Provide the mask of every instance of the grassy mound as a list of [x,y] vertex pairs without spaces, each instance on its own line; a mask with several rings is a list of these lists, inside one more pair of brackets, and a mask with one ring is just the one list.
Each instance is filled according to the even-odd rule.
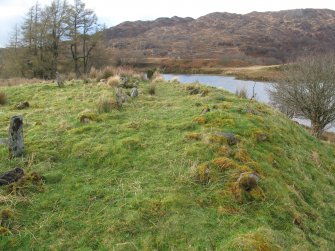
[[[25,157],[9,160],[7,147],[0,145],[0,172],[20,166],[28,173],[24,180],[10,186],[0,188],[1,225],[0,230],[0,249],[5,250],[220,250],[335,250],[334,146],[317,141],[302,128],[270,108],[256,102],[238,98],[222,90],[209,88],[207,95],[190,95],[188,90],[182,85],[174,83],[156,83],[155,96],[148,93],[148,83],[141,83],[139,87],[139,97],[128,101],[121,109],[112,109],[108,112],[98,111],[98,100],[105,95],[113,97],[113,88],[106,86],[71,81],[62,89],[53,84],[41,84],[1,88],[6,93],[7,103],[0,109],[0,138],[6,138],[10,117],[19,113],[24,115]],[[260,179],[256,188],[249,191],[243,190],[239,184],[242,174],[257,173]],[[21,101],[28,101],[31,107],[17,112],[14,105]],[[226,134],[234,135],[234,144],[225,138]],[[210,108],[203,114],[204,107]]]

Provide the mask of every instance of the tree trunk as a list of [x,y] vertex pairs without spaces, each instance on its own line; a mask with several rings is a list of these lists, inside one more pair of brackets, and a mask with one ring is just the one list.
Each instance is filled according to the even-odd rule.
[[9,142],[8,140],[9,151],[10,157],[18,157],[22,155],[24,150],[23,126],[23,119],[22,115],[17,115],[19,116],[14,116],[11,118],[9,130]]
[[316,137],[317,138],[321,138],[323,131],[323,127],[319,124],[321,123],[315,122],[312,121],[311,124],[312,135]]

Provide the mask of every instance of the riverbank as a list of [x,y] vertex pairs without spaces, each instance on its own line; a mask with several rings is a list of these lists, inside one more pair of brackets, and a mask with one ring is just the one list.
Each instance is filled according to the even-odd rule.
[[162,73],[169,74],[208,74],[212,75],[233,76],[237,79],[246,80],[258,81],[265,82],[276,82],[280,80],[283,69],[283,65],[251,65],[244,62],[235,62],[232,64],[224,64],[218,60],[212,59],[195,59],[189,60],[183,59],[175,60],[166,58],[154,59],[148,59],[144,62],[135,65],[135,67],[141,69],[159,68]]
[[271,66],[260,66],[238,67],[233,67],[223,68],[223,75],[233,76],[237,79],[244,80],[250,80],[266,82],[278,82],[280,79],[282,75],[283,70],[283,66],[281,65],[273,65]]

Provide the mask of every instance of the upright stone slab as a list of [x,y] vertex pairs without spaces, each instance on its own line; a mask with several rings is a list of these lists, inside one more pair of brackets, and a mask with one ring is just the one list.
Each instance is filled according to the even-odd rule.
[[131,93],[131,97],[133,97],[134,98],[138,96],[138,90],[135,86],[133,89],[132,87]]
[[9,153],[11,157],[18,157],[22,155],[24,150],[24,146],[23,129],[23,119],[22,115],[18,115],[11,118],[9,130],[9,138],[8,143],[9,149]]

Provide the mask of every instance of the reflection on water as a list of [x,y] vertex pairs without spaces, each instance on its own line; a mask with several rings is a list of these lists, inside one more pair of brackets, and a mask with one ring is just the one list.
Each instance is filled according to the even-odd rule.
[[[253,93],[253,88],[256,95],[256,100],[268,104],[270,103],[270,100],[268,90],[271,89],[271,83],[250,81],[238,80],[233,77],[227,76],[212,75],[198,74],[163,74],[164,79],[167,80],[178,79],[182,83],[191,83],[198,82],[205,85],[212,86],[224,89],[232,93],[236,93],[236,90],[241,90],[243,87],[247,92],[248,97],[251,97]],[[310,121],[306,119],[293,119],[302,125],[310,126]],[[335,132],[335,127],[330,127],[327,131]]]

